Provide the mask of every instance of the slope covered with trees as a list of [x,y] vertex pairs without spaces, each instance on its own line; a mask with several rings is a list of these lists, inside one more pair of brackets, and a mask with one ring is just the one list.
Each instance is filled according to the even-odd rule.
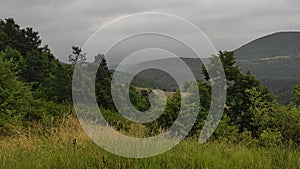
[[[247,73],[249,71],[265,86],[271,89],[278,98],[279,102],[287,105],[291,101],[293,86],[300,84],[299,72],[300,58],[300,32],[279,32],[259,38],[248,43],[235,50],[234,54],[236,58],[236,63],[241,69],[243,73]],[[175,81],[165,72],[158,70],[145,70],[138,75],[140,77],[147,79],[150,81],[157,81],[160,87],[168,91],[172,91],[178,88]],[[198,80],[204,80],[200,70],[203,64],[200,59],[192,58],[186,58],[182,57],[181,59],[188,65]],[[148,61],[147,62],[136,65],[142,68],[152,65],[163,65],[167,68],[176,70],[174,59],[162,59],[158,60]],[[184,77],[186,76],[185,72],[176,72]],[[203,62],[207,63],[210,59],[202,58]]]
[[265,36],[264,36],[248,43],[239,48],[234,52],[237,59],[237,64],[241,67],[244,72],[251,71],[263,84],[267,86],[278,96],[281,103],[287,104],[291,101],[293,85],[300,85],[299,71],[300,59],[300,32],[279,32]]

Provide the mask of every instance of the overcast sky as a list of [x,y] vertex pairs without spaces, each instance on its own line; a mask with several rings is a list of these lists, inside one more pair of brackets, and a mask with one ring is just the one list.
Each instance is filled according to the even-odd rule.
[[13,17],[20,25],[32,27],[40,33],[44,44],[48,44],[55,56],[62,60],[67,60],[67,56],[71,53],[71,47],[75,45],[82,46],[92,33],[102,26],[101,25],[121,16],[133,13],[151,11],[170,13],[184,18],[190,21],[199,27],[211,40],[218,50],[232,50],[258,37],[278,31],[293,30],[300,30],[300,1],[296,0],[191,0],[187,1],[181,0],[87,0],[55,0],[51,1],[41,0],[1,0],[0,13],[1,18]]

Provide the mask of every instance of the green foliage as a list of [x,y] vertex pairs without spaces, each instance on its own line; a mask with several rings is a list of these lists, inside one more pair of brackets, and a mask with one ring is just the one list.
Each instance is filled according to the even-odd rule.
[[0,23],[0,75],[1,80],[0,87],[0,116],[0,134],[3,135],[11,134],[17,131],[17,127],[27,127],[35,123],[48,127],[53,125],[54,121],[58,121],[65,113],[70,112],[68,104],[57,104],[64,102],[71,102],[71,72],[68,66],[62,65],[51,53],[47,46],[40,48],[41,40],[37,32],[36,32],[31,28],[22,29],[13,19],[6,19],[5,21],[1,20]]
[[[188,89],[192,90],[188,92],[193,93],[195,93],[194,88],[194,87],[198,87],[200,99],[200,104],[198,114],[198,116],[194,125],[192,129],[189,134],[190,135],[199,135],[200,132],[205,123],[209,110],[211,102],[211,96],[210,89],[210,85],[202,81],[198,81],[197,84],[197,86],[190,86],[190,88]],[[196,97],[192,95],[191,95],[190,97]]]
[[165,110],[161,115],[161,116],[157,121],[160,127],[165,128],[163,129],[168,129],[175,121],[177,117],[180,110],[181,97],[179,91],[177,91],[175,95],[167,100],[167,104]]
[[300,105],[300,86],[299,85],[295,85],[297,86],[294,86],[292,100],[292,104],[298,106]]
[[26,55],[28,51],[31,51],[39,48],[41,44],[41,40],[38,34],[38,32],[36,32],[31,28],[27,28],[23,29],[11,18],[9,18],[4,20],[0,20],[0,36],[1,42],[0,51],[2,51],[8,46],[21,52],[21,53],[24,57]]
[[12,61],[5,61],[3,55],[0,55],[0,133],[5,134],[11,129],[13,125],[21,125],[19,123],[30,110],[30,105],[33,98],[29,87],[19,80],[17,76],[17,73],[13,71],[14,67]]
[[101,112],[106,121],[110,124],[109,125],[113,127],[118,130],[123,130],[128,131],[130,127],[130,124],[132,124],[132,122],[128,120],[119,114],[119,113],[104,109],[101,109]]
[[82,63],[86,63],[86,54],[84,54],[82,53],[82,49],[78,48],[80,47],[74,46],[73,45],[72,50],[73,50],[71,55],[69,55],[69,62],[70,60],[71,64]]
[[25,69],[25,61],[23,57],[20,52],[16,50],[11,48],[12,47],[8,47],[3,51],[1,51],[0,55],[3,55],[1,56],[4,60],[8,61],[12,61],[12,64],[14,64],[14,69],[17,71],[21,71]]
[[260,91],[260,90],[256,88],[251,88],[253,89],[248,89],[246,90],[246,94],[249,99],[251,104],[249,106],[248,112],[250,119],[249,118],[250,123],[249,125],[251,130],[254,137],[259,137],[261,133],[267,129],[271,129],[272,127],[275,131],[278,126],[278,124],[276,124],[276,116],[275,107],[277,103],[274,99],[271,103],[268,99],[268,96]]
[[[249,72],[245,74],[242,73],[238,66],[235,65],[235,60],[233,52],[228,52],[220,52],[218,56],[222,62],[227,81],[227,97],[225,114],[227,114],[231,121],[230,123],[233,125],[238,125],[240,132],[245,131],[243,130],[253,131],[255,130],[251,124],[252,114],[249,110],[253,100],[250,100],[250,95],[247,95],[247,91],[254,88],[265,95],[264,100],[271,102],[275,99],[268,89],[262,87],[259,81]],[[209,79],[208,74],[203,67],[203,72],[207,80]]]
[[[22,71],[22,79],[27,82],[32,84],[32,87],[35,92],[34,93],[36,98],[42,98],[48,101],[63,102],[71,102],[71,70],[66,66],[60,64],[58,60],[54,58],[49,49],[45,48],[41,50],[34,50],[27,53],[26,60],[26,66],[24,71]],[[60,86],[57,85],[60,84]]]
[[270,147],[277,147],[277,146],[282,144],[282,136],[280,132],[278,131],[272,131],[269,129],[265,130],[264,129],[260,136],[259,138],[260,142],[263,146]]
[[111,73],[108,69],[106,59],[105,61],[104,55],[99,55],[95,56],[95,62],[90,65],[91,66],[99,65],[98,70],[96,75],[96,79],[95,83],[96,83],[95,87],[97,100],[98,105],[107,109],[114,109],[114,106],[112,101],[111,92]]
[[129,93],[129,97],[131,102],[137,110],[142,111],[147,111],[150,107],[149,97],[148,97],[150,93],[147,92],[147,91],[143,93],[136,91],[135,87],[131,86],[130,85]]
[[[5,20],[0,20],[0,50],[2,54],[5,59],[12,59],[12,61],[16,66],[16,68],[19,73],[18,75],[22,81],[30,83],[34,92],[34,96],[37,98],[42,98],[48,101],[63,102],[71,102],[71,71],[66,71],[68,66],[62,65],[51,53],[51,52],[47,46],[41,47],[41,40],[38,33],[31,28],[21,28],[14,20],[9,18]],[[61,86],[56,86],[57,83],[61,84]]]
[[68,105],[62,105],[51,102],[47,102],[43,100],[39,99],[34,99],[30,87],[23,82],[19,79],[15,70],[15,66],[12,61],[13,60],[7,61],[2,57],[6,55],[0,55],[0,135],[8,135],[15,131],[15,128],[19,126],[31,126],[33,122],[44,126],[45,128],[50,127],[54,125],[54,121],[59,121],[65,114],[70,112]]
[[291,106],[285,107],[287,106],[279,106],[276,111],[278,113],[276,119],[279,124],[278,130],[280,131],[285,142],[289,144],[292,143],[297,144],[295,145],[300,145],[300,112],[299,114],[300,110],[298,107]]
[[[263,146],[271,146],[280,145],[283,143],[289,143],[293,142],[297,144],[299,141],[299,135],[300,131],[298,126],[300,120],[298,116],[299,113],[296,107],[292,107],[288,108],[284,106],[280,106],[275,98],[269,90],[261,85],[259,81],[249,73],[243,74],[238,67],[234,65],[235,61],[232,52],[220,52],[219,56],[223,64],[225,73],[228,81],[227,98],[225,109],[225,114],[214,134],[214,139],[219,140],[227,140],[234,143],[257,144],[259,143]],[[203,120],[206,116],[202,116],[198,122],[199,126],[203,126]],[[208,74],[205,68],[202,69],[203,73],[208,81]],[[297,97],[297,86],[294,91],[295,101]]]

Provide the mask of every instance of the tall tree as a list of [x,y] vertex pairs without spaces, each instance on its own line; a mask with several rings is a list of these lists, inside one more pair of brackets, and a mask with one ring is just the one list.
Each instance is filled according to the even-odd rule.
[[26,55],[28,51],[31,51],[39,48],[42,42],[39,35],[38,36],[38,32],[36,32],[31,28],[26,28],[22,29],[12,18],[9,18],[4,20],[0,20],[0,39],[4,39],[4,41],[2,41],[2,46],[0,46],[0,50],[3,50],[8,46],[21,52],[21,53],[24,57]]
[[[263,87],[257,79],[249,72],[243,74],[239,67],[235,64],[235,60],[234,53],[225,51],[226,52],[220,52],[218,56],[222,62],[227,81],[227,96],[225,113],[227,114],[230,119],[230,124],[238,125],[241,132],[245,129],[249,130],[253,130],[251,123],[251,118],[252,114],[248,112],[250,104],[252,104],[250,99],[247,95],[246,91],[255,88],[260,92],[265,95],[266,95],[265,100],[271,101],[275,99],[272,93],[267,88]],[[202,71],[207,81],[210,78],[204,66]],[[212,61],[213,63],[213,58]]]
[[95,62],[91,64],[98,65],[99,65],[96,77],[96,82],[95,80],[96,86],[95,84],[96,91],[96,95],[97,101],[99,106],[110,109],[114,109],[114,105],[112,100],[111,91],[111,85],[112,77],[111,79],[112,73],[109,71],[105,57],[101,54],[100,54],[96,56],[95,57]]
[[72,49],[72,53],[73,54],[69,55],[69,60],[71,63],[72,64],[82,64],[86,63],[86,54],[84,54],[82,53],[82,49],[76,46],[73,46]]

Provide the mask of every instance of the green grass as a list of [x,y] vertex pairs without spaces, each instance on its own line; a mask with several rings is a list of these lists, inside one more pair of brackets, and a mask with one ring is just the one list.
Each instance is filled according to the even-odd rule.
[[[73,126],[71,122],[66,129],[61,129],[47,136],[21,135],[17,138],[5,137],[7,138],[0,138],[0,169],[24,169],[31,168],[54,169],[99,168],[138,168],[151,168],[155,169],[164,168],[168,168],[172,169],[177,168],[201,168],[205,169],[214,168],[228,168],[232,169],[251,168],[255,169],[264,168],[297,169],[300,165],[300,152],[296,150],[291,150],[275,148],[268,149],[255,147],[251,148],[237,145],[230,145],[222,143],[212,143],[198,144],[196,139],[185,140],[171,150],[158,156],[141,159],[135,159],[120,157],[112,154],[98,147],[81,131],[79,126]],[[73,138],[77,138],[77,144],[75,150],[72,142]]]

